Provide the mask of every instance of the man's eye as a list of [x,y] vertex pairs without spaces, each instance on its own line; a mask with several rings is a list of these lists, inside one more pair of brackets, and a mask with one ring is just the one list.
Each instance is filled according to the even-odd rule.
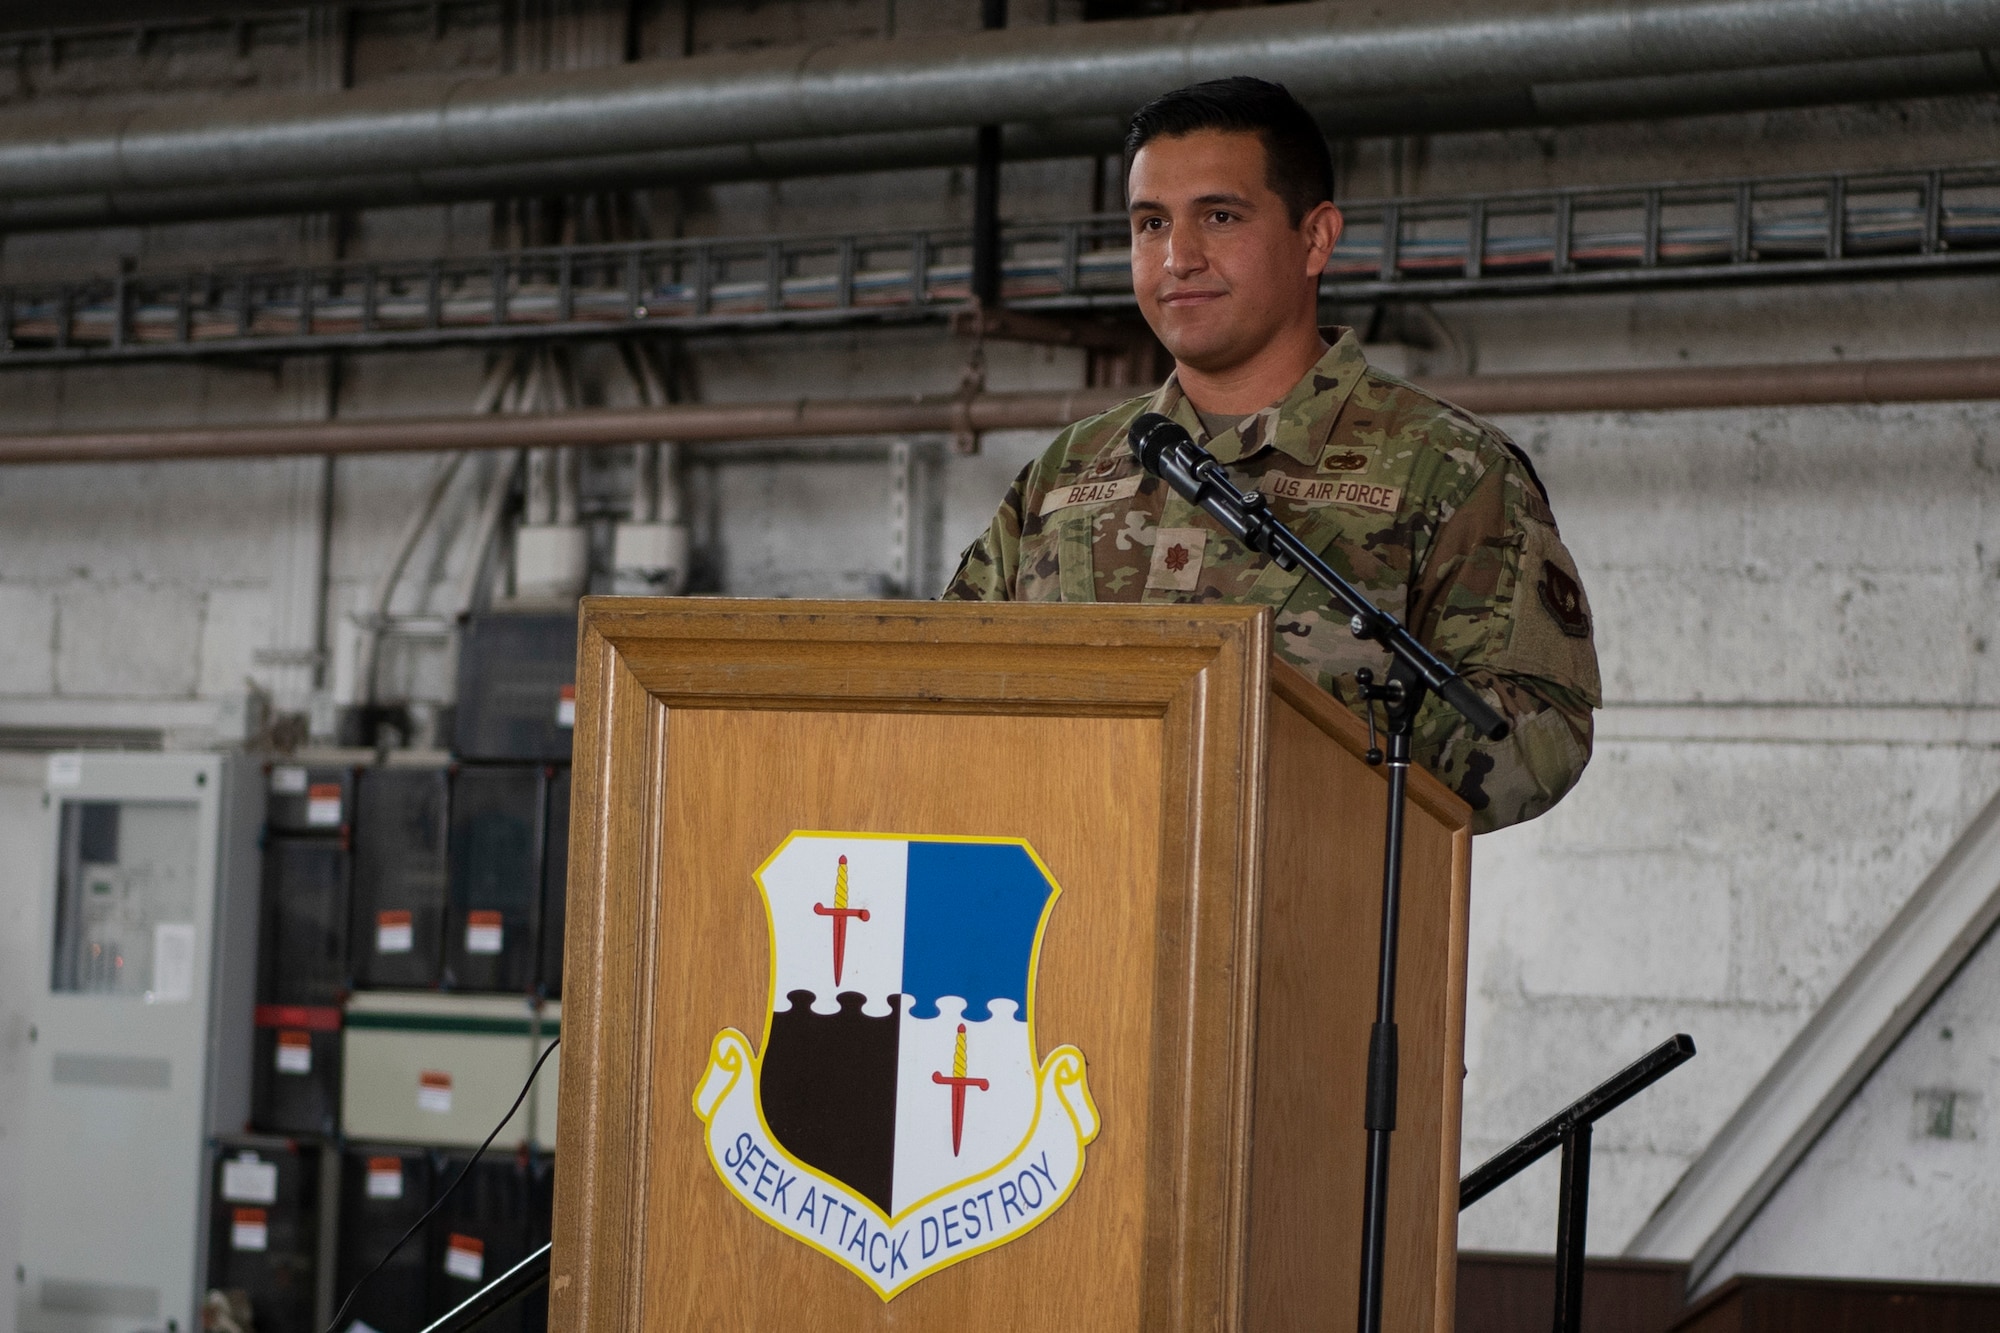
[[1230,222],[1234,220],[1234,215],[1226,211],[1218,210],[1211,214],[1211,221],[1218,224]]

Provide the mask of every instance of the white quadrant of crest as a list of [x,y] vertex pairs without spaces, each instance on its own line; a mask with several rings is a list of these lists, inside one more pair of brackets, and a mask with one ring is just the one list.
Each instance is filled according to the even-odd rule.
[[952,1129],[952,1087],[935,1082],[933,1073],[952,1074],[963,1000],[953,996],[939,1000],[939,1017],[924,1020],[904,1012],[900,1022],[892,1212],[898,1214],[935,1193],[992,1170],[1018,1152],[1033,1125],[1036,1111],[1037,1067],[1028,1023],[1014,1016],[1014,1003],[1008,999],[993,1000],[991,1019],[967,1023],[967,1076],[986,1079],[989,1087],[965,1089],[961,1139],[954,1152]]
[[[769,900],[773,935],[774,1009],[788,1009],[793,990],[812,991],[814,1013],[837,1013],[837,993],[854,991],[867,997],[862,1012],[879,1018],[890,1013],[889,997],[902,991],[908,840],[802,835],[793,837],[763,868],[758,877]],[[841,856],[848,857],[848,908],[869,911],[869,919],[848,918],[841,979],[834,979],[833,918],[815,913],[815,906],[833,907]]]

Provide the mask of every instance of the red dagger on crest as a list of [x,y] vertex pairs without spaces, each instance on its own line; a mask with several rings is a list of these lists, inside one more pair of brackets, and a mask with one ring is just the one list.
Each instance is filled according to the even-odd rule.
[[836,986],[841,983],[848,921],[851,916],[865,922],[871,918],[867,908],[849,909],[847,857],[843,855],[839,857],[833,906],[815,903],[813,909],[816,914],[832,918],[833,969]]
[[952,1128],[954,1156],[958,1156],[961,1144],[966,1090],[969,1086],[983,1091],[990,1089],[987,1079],[966,1076],[967,1060],[966,1054],[967,1028],[962,1022],[957,1027],[952,1076],[947,1076],[940,1072],[934,1072],[932,1077],[935,1084],[950,1086],[952,1099]]

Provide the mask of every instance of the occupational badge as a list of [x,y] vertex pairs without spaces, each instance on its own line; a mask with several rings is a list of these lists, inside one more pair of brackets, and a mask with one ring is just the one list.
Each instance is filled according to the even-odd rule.
[[1075,1188],[1100,1121],[1087,1089],[1083,1055],[1068,1045],[1039,1056],[1034,1034],[1034,991],[1041,939],[1060,888],[1024,840],[795,832],[755,872],[770,925],[772,990],[761,1051],[733,1027],[718,1034],[694,1098],[713,1166],[726,1187],[767,1223],[847,1266],[886,1302],[924,1276],[1017,1238],[1049,1217]]

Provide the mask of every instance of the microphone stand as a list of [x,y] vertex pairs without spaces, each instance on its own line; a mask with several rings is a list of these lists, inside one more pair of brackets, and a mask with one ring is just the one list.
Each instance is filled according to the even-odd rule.
[[1382,1319],[1390,1145],[1396,1119],[1398,1064],[1395,992],[1407,783],[1414,723],[1428,693],[1436,692],[1484,736],[1498,741],[1508,735],[1508,723],[1457,672],[1434,655],[1397,618],[1376,606],[1272,513],[1263,494],[1239,488],[1218,460],[1196,445],[1184,428],[1161,414],[1149,413],[1132,423],[1128,440],[1140,463],[1254,551],[1268,555],[1281,569],[1302,568],[1350,612],[1350,630],[1357,638],[1379,642],[1395,659],[1380,685],[1367,667],[1355,673],[1361,699],[1366,703],[1371,745],[1365,757],[1372,766],[1383,762],[1384,754],[1374,743],[1374,707],[1384,704],[1388,779],[1376,1016],[1370,1032],[1364,1117],[1367,1139],[1358,1317],[1358,1333],[1379,1333]]

